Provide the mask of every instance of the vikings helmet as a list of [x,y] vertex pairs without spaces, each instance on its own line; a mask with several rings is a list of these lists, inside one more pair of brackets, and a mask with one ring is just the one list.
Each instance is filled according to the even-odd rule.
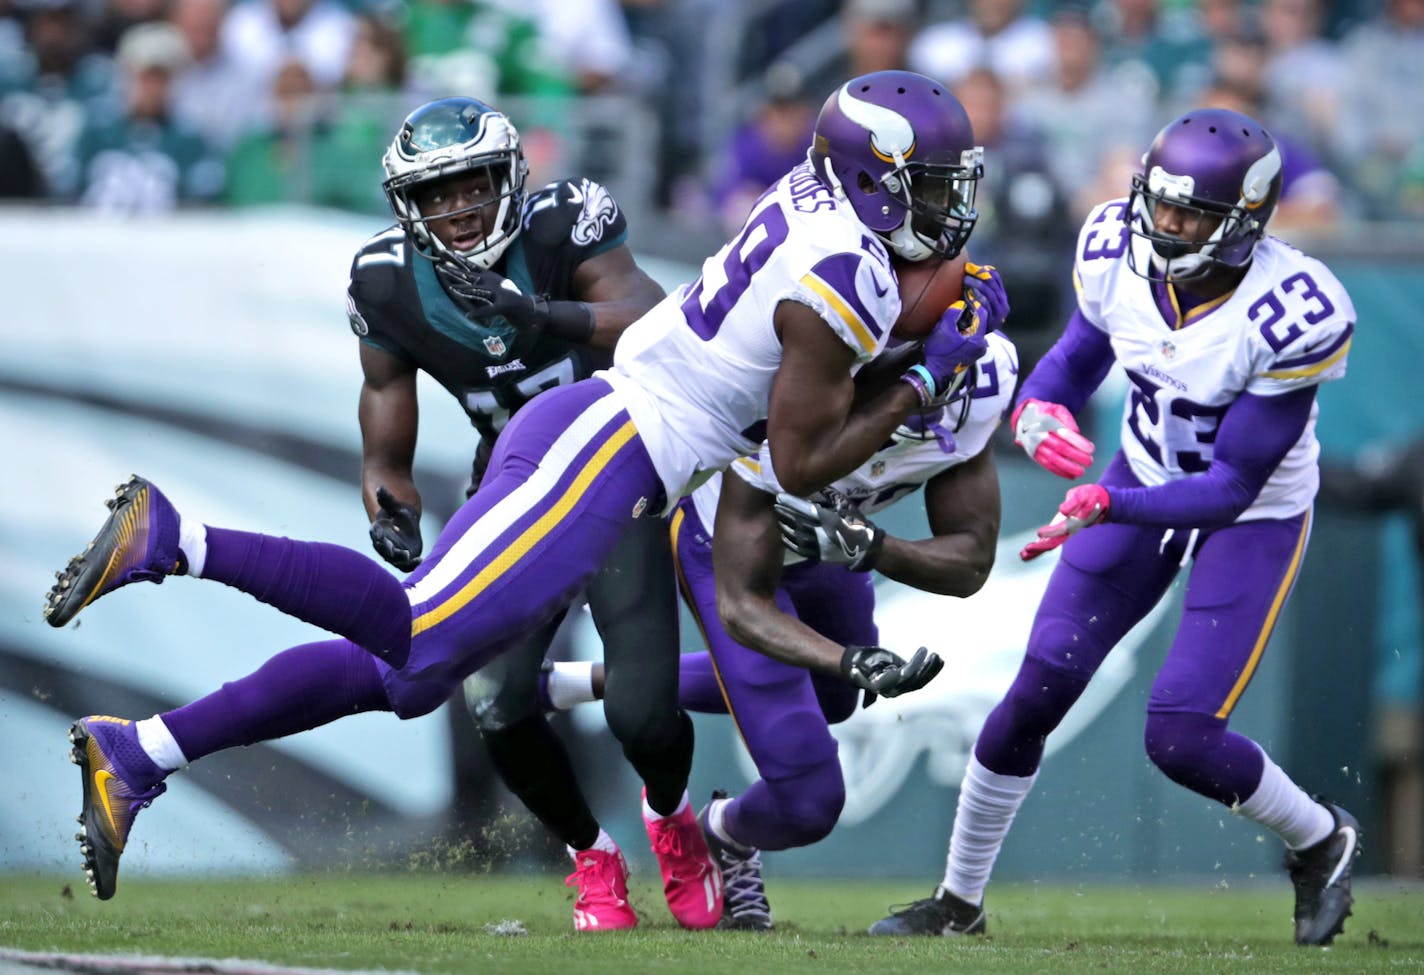
[[818,115],[808,157],[819,179],[839,198],[847,200],[860,222],[884,241],[898,256],[910,261],[955,257],[964,246],[979,216],[974,208],[975,188],[983,173],[982,148],[975,145],[972,128],[964,108],[945,86],[925,76],[905,71],[879,71],[854,78],[831,94]]
[[[451,97],[429,102],[408,115],[381,160],[387,177],[382,186],[398,223],[429,257],[439,260],[453,260],[480,270],[494,265],[519,232],[527,168],[517,131],[505,115],[473,97]],[[422,215],[414,198],[416,189],[429,182],[466,172],[485,172],[495,199],[486,205],[498,208],[491,231],[469,250],[457,250],[447,247],[429,230],[428,221],[436,216],[447,217],[452,214]]]
[[[1131,195],[1125,217],[1132,235],[1151,241],[1150,266],[1139,269],[1134,247],[1128,250],[1129,265],[1135,273],[1156,281],[1195,279],[1218,267],[1241,268],[1249,264],[1279,198],[1282,184],[1282,159],[1275,141],[1259,123],[1240,113],[1222,109],[1204,109],[1187,113],[1161,129],[1143,158],[1143,171],[1133,177]],[[1214,231],[1200,244],[1155,229],[1154,213],[1163,202],[1187,211],[1189,222],[1219,221]]]

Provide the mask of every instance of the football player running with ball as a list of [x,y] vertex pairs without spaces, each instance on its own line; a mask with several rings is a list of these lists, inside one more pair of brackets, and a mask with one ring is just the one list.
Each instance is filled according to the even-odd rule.
[[[505,115],[471,97],[432,101],[411,114],[384,156],[384,186],[398,225],[368,240],[353,260],[348,296],[350,323],[360,340],[363,491],[375,551],[403,572],[419,565],[421,499],[411,472],[418,428],[417,370],[425,370],[458,400],[480,436],[468,496],[476,491],[500,429],[536,394],[583,379],[611,362],[613,347],[624,329],[665,296],[637,265],[626,243],[626,220],[607,189],[587,179],[558,181],[526,196],[526,163],[518,132]],[[590,581],[586,594],[611,676],[605,707],[610,728],[645,785],[644,815],[655,853],[678,876],[711,873],[685,818],[673,816],[683,803],[693,750],[692,724],[676,704],[678,608],[666,522],[640,518]],[[513,793],[566,845],[574,862],[575,930],[606,931],[637,926],[627,892],[627,867],[617,844],[600,826],[577,783],[568,753],[537,705],[536,688],[542,662],[564,614],[561,610],[467,682],[466,700],[498,774]]]
[[[123,485],[93,543],[70,562],[46,598],[45,617],[61,627],[94,601],[130,583],[186,575],[222,582],[338,637],[283,651],[253,675],[179,710],[141,721],[85,717],[70,730],[85,786],[81,849],[95,894],[112,897],[119,863],[137,813],[163,793],[169,773],[213,751],[300,732],[361,711],[389,711],[408,719],[432,712],[468,677],[564,610],[640,518],[659,515],[728,463],[769,441],[778,485],[796,496],[811,494],[856,469],[917,409],[951,388],[965,363],[936,355],[874,397],[856,401],[854,373],[884,348],[901,309],[889,252],[915,262],[949,254],[967,239],[963,189],[981,170],[963,110],[939,82],[906,72],[878,72],[854,79],[833,93],[843,124],[818,136],[824,151],[849,138],[895,166],[840,175],[795,169],[761,197],[738,236],[704,264],[701,278],[670,295],[622,333],[611,368],[540,394],[521,408],[497,439],[479,489],[450,520],[421,564],[402,582],[369,557],[344,547],[209,526],[182,516],[155,485],[139,477]],[[938,657],[919,654],[913,667],[887,649],[820,642],[805,652],[804,663],[884,695],[913,691],[938,671]],[[711,926],[721,918],[722,898],[717,870],[669,873],[663,879],[685,927]],[[472,290],[472,299],[514,309],[505,294]],[[958,315],[936,328],[958,333]],[[673,816],[693,820],[685,800]]]
[[1349,297],[1326,266],[1265,233],[1281,187],[1281,156],[1271,136],[1254,119],[1225,110],[1199,110],[1170,122],[1151,143],[1128,196],[1096,207],[1079,234],[1074,274],[1079,304],[1063,336],[1023,384],[1012,420],[1018,443],[1047,470],[1072,480],[1092,462],[1092,448],[1072,419],[1115,361],[1131,380],[1119,451],[1097,482],[1071,488],[1056,517],[1021,554],[1026,561],[1063,546],[1036,615],[1020,671],[978,736],[962,785],[943,880],[934,894],[872,925],[872,935],[982,933],[984,887],[1015,815],[1034,783],[1046,742],[1116,643],[1163,598],[1180,569],[1190,564],[1182,621],[1151,690],[1144,737],[1148,757],[1172,780],[1275,832],[1286,845],[1285,864],[1295,888],[1295,941],[1307,945],[1330,944],[1350,912],[1352,863],[1358,852],[1359,824],[1346,809],[1307,794],[1253,741],[1229,729],[1228,722],[1257,668],[1304,557],[1317,485],[1316,390],[1320,383],[1343,377],[1356,316]]
[[[1013,344],[1000,332],[982,337],[988,349],[967,374],[965,384],[941,406],[913,415],[867,463],[808,500],[780,494],[765,479],[769,457],[742,458],[681,502],[673,518],[677,561],[684,593],[711,650],[682,655],[679,700],[689,711],[730,714],[761,778],[733,799],[718,792],[699,817],[723,872],[725,904],[721,927],[757,930],[772,927],[772,911],[762,875],[760,851],[805,847],[826,837],[838,822],[847,795],[837,743],[829,727],[853,715],[863,692],[853,684],[797,666],[787,650],[804,640],[787,622],[793,617],[824,639],[848,646],[877,644],[874,573],[926,591],[964,598],[981,589],[993,565],[1000,521],[1000,493],[990,440],[1011,403],[1018,360]],[[555,663],[550,677],[551,703],[563,708],[602,695],[599,664]],[[916,540],[889,535],[872,521],[873,514],[916,494],[920,487],[932,535]],[[984,267],[981,290],[997,289],[998,276]]]

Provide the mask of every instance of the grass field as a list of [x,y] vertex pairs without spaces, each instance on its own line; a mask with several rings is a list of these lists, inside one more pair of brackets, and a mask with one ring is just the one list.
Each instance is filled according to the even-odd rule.
[[[258,880],[212,881],[124,880],[114,901],[99,903],[79,879],[3,877],[0,881],[0,946],[23,950],[245,959],[308,967],[518,975],[540,972],[634,975],[638,973],[876,973],[1126,973],[1424,972],[1424,887],[1378,882],[1358,884],[1355,914],[1332,949],[1302,949],[1291,943],[1288,884],[1245,888],[1181,887],[994,887],[989,904],[989,937],[966,939],[872,939],[862,933],[888,904],[928,893],[929,884],[773,882],[770,888],[778,929],[770,934],[683,931],[677,928],[648,878],[634,877],[633,898],[643,918],[637,931],[594,936],[571,933],[571,894],[557,878],[467,874],[363,874],[335,873]],[[521,921],[526,935],[497,934],[494,927],[505,919]]]

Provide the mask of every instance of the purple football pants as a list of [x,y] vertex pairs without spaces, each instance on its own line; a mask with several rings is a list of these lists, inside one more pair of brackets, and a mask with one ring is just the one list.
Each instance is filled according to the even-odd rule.
[[[767,851],[813,844],[830,833],[844,805],[845,789],[835,741],[827,725],[849,717],[859,701],[859,689],[845,681],[778,661],[735,642],[722,627],[717,611],[710,538],[686,499],[673,516],[674,548],[683,595],[703,631],[725,707],[720,706],[708,680],[708,658],[695,654],[684,657],[680,703],[690,710],[729,711],[761,777],[726,807],[726,827],[738,841]],[[879,635],[873,621],[874,597],[871,576],[817,563],[803,563],[787,568],[776,596],[777,606],[841,644],[876,645]]]
[[[1239,523],[1199,535],[1185,593],[1183,617],[1150,692],[1144,738],[1148,757],[1178,784],[1228,805],[1251,797],[1261,780],[1264,752],[1251,740],[1228,730],[1227,721],[1258,667],[1274,625],[1299,572],[1309,538],[1309,511],[1292,518]],[[1022,667],[1004,699],[991,712],[974,746],[979,763],[999,774],[1027,776],[1039,767],[1046,736],[1059,724],[1111,649],[1166,593],[1192,540],[1190,531],[1178,531],[1165,538],[1161,529],[1109,523],[1079,532],[1065,544],[1036,615]],[[1119,453],[1103,476],[1103,484],[1139,486]]]
[[593,379],[545,392],[519,411],[498,441],[482,486],[447,524],[423,564],[402,583],[377,561],[339,546],[210,528],[204,577],[223,582],[342,637],[283,651],[254,673],[163,718],[189,761],[223,748],[262,741],[316,727],[358,711],[391,710],[404,719],[426,714],[443,703],[468,675],[555,614],[583,588],[639,513],[660,511],[665,503],[660,480],[626,411],[605,381]]

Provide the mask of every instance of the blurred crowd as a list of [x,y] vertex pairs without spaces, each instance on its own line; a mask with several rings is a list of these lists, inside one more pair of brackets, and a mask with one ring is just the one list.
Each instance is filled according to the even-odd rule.
[[[0,196],[50,199],[127,213],[191,205],[297,201],[381,214],[379,157],[401,116],[425,98],[471,93],[508,110],[524,132],[536,180],[578,171],[616,183],[626,155],[639,155],[649,206],[677,221],[735,226],[759,191],[802,156],[819,102],[838,80],[865,71],[904,66],[944,80],[964,101],[988,153],[984,225],[975,243],[1016,251],[999,259],[1030,262],[1096,202],[1122,193],[1137,153],[1162,121],[1195,104],[1225,105],[1260,117],[1283,144],[1289,176],[1274,228],[1285,234],[1326,230],[1340,222],[1424,217],[1424,0],[1256,0],[1033,2],[1022,0],[266,0],[0,0]],[[640,111],[618,110],[601,134],[575,138],[597,101],[611,96]]]

